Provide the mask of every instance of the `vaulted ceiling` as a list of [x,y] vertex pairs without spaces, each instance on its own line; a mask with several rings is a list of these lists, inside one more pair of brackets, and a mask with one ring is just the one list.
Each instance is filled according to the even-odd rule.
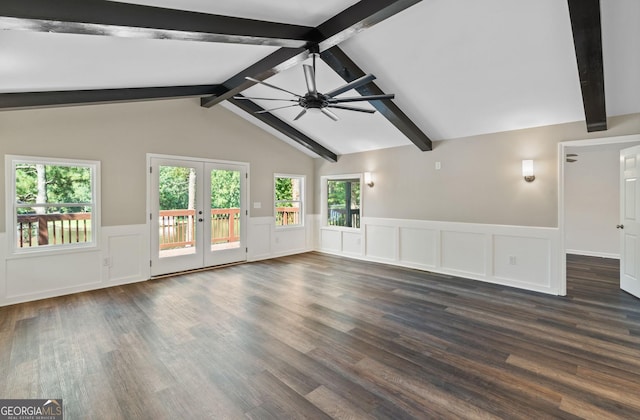
[[[312,155],[334,160],[341,154],[414,144],[417,152],[431,150],[431,141],[576,121],[585,121],[585,132],[607,130],[607,117],[640,112],[640,3],[636,0],[386,0],[324,0],[320,2],[239,0],[130,0],[126,2],[97,0],[1,0],[0,11],[0,110],[198,96],[203,107],[224,106]],[[357,104],[379,111],[374,114],[334,110],[339,119],[336,123],[322,114],[309,113],[297,121],[298,107],[258,114],[254,112],[274,107],[274,102],[237,100],[233,96],[291,98],[283,93],[245,79],[246,75],[303,95],[306,90],[302,64],[309,63],[309,50],[321,53],[317,63],[318,90],[327,91],[372,72],[378,79],[343,96],[395,93],[396,99]]]

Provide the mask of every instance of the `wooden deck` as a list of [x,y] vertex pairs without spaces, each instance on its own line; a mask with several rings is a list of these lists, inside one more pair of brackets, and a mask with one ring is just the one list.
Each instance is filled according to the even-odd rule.
[[554,297],[452,277],[311,253],[0,308],[0,398],[63,398],[67,419],[286,418],[470,418],[542,419],[547,418],[640,419],[640,302],[617,288],[618,261],[586,257],[568,257],[568,297]]

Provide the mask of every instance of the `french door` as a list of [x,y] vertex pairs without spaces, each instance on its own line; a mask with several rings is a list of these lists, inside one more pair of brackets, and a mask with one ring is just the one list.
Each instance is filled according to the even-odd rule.
[[246,203],[247,165],[245,164],[151,156],[149,160],[150,190],[151,260],[151,275],[156,276],[246,260]]

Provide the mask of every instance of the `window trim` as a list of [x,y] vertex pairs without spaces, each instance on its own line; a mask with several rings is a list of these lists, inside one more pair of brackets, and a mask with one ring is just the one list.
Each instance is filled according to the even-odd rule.
[[[8,240],[8,255],[13,256],[46,255],[75,252],[83,250],[94,250],[99,248],[101,233],[101,193],[100,189],[101,185],[100,177],[101,171],[100,161],[94,160],[73,159],[22,155],[5,155],[5,216],[6,223],[5,228]],[[90,205],[92,209],[91,224],[91,242],[64,244],[44,247],[18,248],[16,239],[17,221],[16,215],[18,206],[16,202],[16,183],[15,174],[17,163],[26,163],[62,166],[84,166],[90,168],[92,175],[91,183],[92,195],[92,201]]]
[[[357,232],[361,232],[363,225],[362,220],[364,207],[363,202],[363,174],[360,173],[350,174],[329,175],[321,176],[321,221],[320,226],[324,229],[340,231]],[[328,194],[328,181],[353,180],[354,178],[360,181],[360,227],[333,226],[327,223],[328,213],[327,192]]]
[[[306,218],[305,219],[306,197],[306,175],[277,173],[274,173],[273,180],[273,213],[275,230],[288,230],[305,228]],[[276,190],[276,178],[295,178],[300,179],[301,183],[300,190],[301,197],[300,202],[300,209],[299,211],[300,223],[295,225],[283,225],[279,226],[275,224],[277,215],[276,208],[276,198],[275,194]]]

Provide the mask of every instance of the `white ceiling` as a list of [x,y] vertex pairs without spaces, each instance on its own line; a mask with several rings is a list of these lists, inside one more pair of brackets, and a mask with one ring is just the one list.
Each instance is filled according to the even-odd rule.
[[[559,0],[424,0],[416,5],[346,40],[340,46],[362,69],[378,76],[376,83],[387,93],[396,93],[395,103],[433,140],[438,140],[583,120],[584,115],[567,2]],[[274,51],[274,47],[186,41],[122,38],[86,35],[39,33],[16,30],[0,30],[0,92],[8,92],[218,84]],[[636,0],[601,0],[607,111],[609,117],[640,112],[640,2]],[[338,154],[410,144],[383,116],[336,110],[340,120],[335,123],[323,115],[306,115],[296,123],[292,121],[298,109],[274,111],[277,116]],[[129,0],[133,3],[297,24],[314,27],[357,1],[327,0],[319,2],[243,0]],[[267,81],[301,94],[305,89],[302,67],[297,66],[271,78]],[[329,91],[345,82],[319,59],[318,64],[319,91]],[[255,86],[242,93],[248,96],[283,97],[280,93],[263,86]],[[256,101],[265,108],[276,104]]]

